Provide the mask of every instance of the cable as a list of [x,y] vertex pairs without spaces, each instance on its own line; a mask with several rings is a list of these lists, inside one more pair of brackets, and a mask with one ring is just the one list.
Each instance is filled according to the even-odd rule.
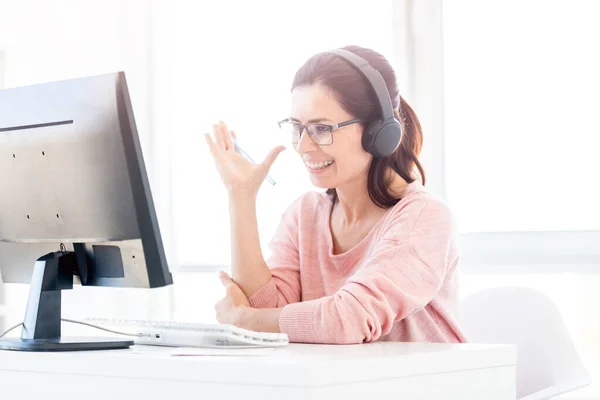
[[[125,332],[118,331],[109,329],[96,325],[80,321],[63,318],[62,317],[61,321],[71,323],[87,326],[108,332],[120,335],[135,337],[150,336],[140,333],[136,333],[136,334]],[[19,323],[11,327],[1,334],[0,335],[0,339],[15,329],[23,325],[23,323]]]
[[8,329],[1,334],[0,333],[0,338],[4,337],[4,336],[22,325],[23,325],[23,323],[19,323],[19,324],[13,326]]
[[112,333],[127,336],[138,337],[147,336],[145,335],[140,333],[136,333],[136,334],[118,331],[113,330],[109,329],[96,325],[85,322],[74,320],[63,318],[60,320],[62,321],[92,327],[101,330]]

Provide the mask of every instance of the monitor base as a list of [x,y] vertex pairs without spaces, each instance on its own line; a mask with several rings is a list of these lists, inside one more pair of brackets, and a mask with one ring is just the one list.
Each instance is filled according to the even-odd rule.
[[21,339],[17,338],[0,340],[0,350],[43,352],[76,351],[104,350],[126,349],[135,344],[132,340],[115,339],[107,338],[85,337],[62,337],[53,339]]
[[64,246],[61,245],[61,251],[48,253],[36,260],[33,271],[28,301],[20,338],[0,340],[0,350],[9,350],[39,352],[77,351],[96,350],[127,349],[135,343],[130,339],[87,337],[61,337],[61,320],[62,290],[68,290],[73,288],[73,274],[80,272],[81,266],[75,253],[64,251]]

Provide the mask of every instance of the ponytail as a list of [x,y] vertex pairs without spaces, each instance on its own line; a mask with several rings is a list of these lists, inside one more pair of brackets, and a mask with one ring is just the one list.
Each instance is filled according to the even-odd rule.
[[400,105],[399,109],[395,111],[395,115],[402,125],[402,135],[400,144],[394,153],[388,157],[380,159],[373,159],[369,168],[367,185],[370,198],[376,205],[382,208],[388,208],[394,206],[400,199],[394,196],[389,190],[388,176],[387,172],[390,168],[407,182],[411,184],[416,178],[414,173],[418,173],[421,182],[424,186],[426,181],[425,172],[418,158],[422,147],[423,137],[421,125],[414,111],[403,98],[400,97]]

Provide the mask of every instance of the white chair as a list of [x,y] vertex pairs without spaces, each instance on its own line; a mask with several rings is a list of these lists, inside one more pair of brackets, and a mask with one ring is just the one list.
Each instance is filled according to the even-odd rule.
[[517,348],[517,398],[521,400],[537,400],[548,399],[591,384],[591,377],[581,361],[559,311],[550,298],[538,291],[529,288],[511,287],[502,287],[482,291],[469,296],[460,303],[460,320],[465,333],[470,341],[477,343],[491,343],[514,344]]

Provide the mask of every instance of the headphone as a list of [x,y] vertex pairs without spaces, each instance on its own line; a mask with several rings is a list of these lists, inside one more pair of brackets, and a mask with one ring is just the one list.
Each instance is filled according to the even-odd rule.
[[370,65],[366,60],[352,52],[342,49],[328,50],[328,52],[336,55],[345,60],[362,74],[370,84],[378,100],[381,112],[381,118],[371,122],[365,127],[362,138],[362,147],[376,158],[384,158],[389,156],[395,152],[400,143],[402,132],[402,127],[399,121],[395,117],[389,93],[384,80],[380,73]]

